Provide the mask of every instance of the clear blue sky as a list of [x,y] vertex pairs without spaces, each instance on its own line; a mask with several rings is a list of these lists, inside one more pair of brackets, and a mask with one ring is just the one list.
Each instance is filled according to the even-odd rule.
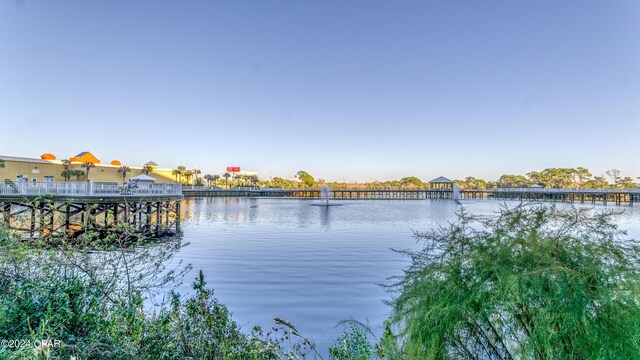
[[47,151],[63,158],[88,149],[106,162],[116,158],[135,166],[152,159],[162,167],[199,166],[204,172],[221,173],[228,164],[274,176],[291,177],[300,168],[327,180],[384,180],[413,175],[426,179],[440,175],[456,178],[470,175],[492,179],[504,173],[519,173],[551,167],[587,166],[597,175],[611,168],[623,169],[623,176],[640,176],[640,1],[347,1],[65,1],[0,1],[0,154],[36,157]]

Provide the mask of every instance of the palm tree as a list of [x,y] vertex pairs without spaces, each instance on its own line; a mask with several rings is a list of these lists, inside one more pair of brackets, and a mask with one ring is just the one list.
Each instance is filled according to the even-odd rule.
[[225,183],[228,189],[228,181],[231,176],[231,174],[227,172],[226,171],[223,175],[223,176],[225,179]]
[[153,166],[149,165],[144,165],[142,169],[143,174],[148,175],[153,171]]
[[72,162],[68,159],[63,159],[62,158],[61,163],[63,166],[64,170],[69,170],[71,163]]
[[258,176],[256,175],[251,175],[250,177],[249,175],[249,180],[252,185],[252,186],[256,186],[258,184],[259,180]]
[[215,185],[218,181],[220,179],[220,175],[216,175],[218,174],[212,176],[212,180],[214,184]]
[[69,181],[69,180],[73,174],[73,170],[66,169],[61,172],[61,176],[64,178],[65,182]]
[[193,184],[196,185],[200,185],[200,182],[198,178],[198,174],[201,174],[201,170],[197,169],[192,169],[194,170],[191,170],[194,176],[194,179]]
[[82,165],[82,167],[84,167],[86,171],[87,180],[89,180],[89,177],[90,169],[95,167],[95,164],[91,162],[84,162]]
[[69,170],[71,175],[76,176],[77,180],[79,181],[81,177],[85,175],[85,172],[82,170]]
[[191,183],[191,178],[192,178],[194,174],[191,170],[188,170],[184,172],[185,179],[187,184]]
[[205,174],[203,178],[207,181],[207,185],[210,186],[211,186],[211,181],[213,180],[213,176],[209,174]]
[[127,173],[131,171],[130,167],[125,165],[122,165],[118,170],[119,173],[121,173],[123,180],[123,185],[125,182],[125,178],[126,180]]
[[172,170],[172,174],[175,176],[175,180],[177,184],[178,182],[178,178],[182,173],[179,169],[176,169]]
[[61,163],[63,166],[64,171],[61,174],[61,175],[65,180],[65,182],[69,180],[73,174],[71,170],[70,169],[71,161],[68,159],[63,159],[62,158]]
[[5,161],[0,159],[0,168],[4,168],[5,166]]
[[180,182],[184,182],[182,181],[182,177],[186,172],[187,171],[186,167],[181,165],[182,166],[178,166],[177,169],[178,170],[180,171]]

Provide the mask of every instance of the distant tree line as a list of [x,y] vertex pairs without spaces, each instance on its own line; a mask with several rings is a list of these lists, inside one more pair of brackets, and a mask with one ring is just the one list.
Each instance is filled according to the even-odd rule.
[[640,187],[630,176],[623,177],[621,171],[617,169],[610,169],[600,176],[594,176],[587,168],[581,167],[575,168],[548,168],[541,171],[531,171],[524,175],[504,174],[497,181],[493,182],[473,177],[468,177],[463,180],[455,180],[455,182],[461,189],[483,189],[506,188],[525,187],[538,186],[546,188],[593,188],[597,189],[606,188],[618,188],[631,189]]
[[176,182],[185,185],[197,185],[201,186],[204,185],[204,180],[201,176],[201,170],[197,169],[187,169],[185,166],[181,165],[171,171],[174,176]]
[[424,182],[417,177],[413,176],[405,177],[399,180],[394,180],[382,182],[378,181],[362,183],[354,182],[336,182],[338,181],[329,182],[323,179],[316,179],[306,171],[300,170],[297,174],[297,180],[289,180],[278,177],[275,177],[269,181],[261,182],[261,185],[279,188],[318,188],[324,186],[328,186],[334,189],[377,189],[400,188],[423,188],[428,187],[428,183]]
[[[497,181],[490,181],[469,176],[462,180],[455,180],[456,185],[462,189],[490,189],[538,186],[546,188],[620,188],[629,189],[640,188],[640,185],[628,176],[623,176],[621,171],[617,169],[610,169],[600,176],[594,176],[589,169],[582,167],[575,168],[548,168],[541,171],[531,171],[524,175],[506,174],[499,177]],[[315,188],[327,185],[334,189],[382,189],[395,188],[408,189],[429,188],[429,183],[414,176],[405,177],[398,180],[365,182],[330,182],[320,179],[316,181],[307,171],[298,171],[298,177],[299,181],[297,182],[276,177],[270,181],[260,182],[261,185],[282,188],[294,188],[298,187]]]
[[178,166],[176,169],[172,170],[172,174],[176,182],[184,185],[203,186],[223,186],[227,187],[232,186],[256,186],[261,184],[257,175],[233,174],[226,172],[221,175],[215,174],[208,174],[200,175],[203,173],[198,169],[188,169],[184,166]]
[[[334,189],[365,189],[369,190],[382,189],[412,189],[429,188],[429,183],[415,176],[409,176],[396,180],[364,182],[344,182],[334,181],[330,182],[323,179],[317,179],[305,170],[297,171],[295,179],[287,179],[280,177],[274,177],[268,180],[260,180],[257,175],[248,175],[224,173],[220,175],[206,174],[200,177],[200,170],[194,169],[190,170],[183,166],[179,166],[172,171],[176,182],[186,185],[215,186],[254,186],[278,188],[318,188],[326,185]],[[622,188],[627,189],[640,188],[640,185],[628,176],[623,176],[621,171],[617,169],[609,170],[599,176],[594,176],[590,170],[584,167],[575,168],[548,168],[541,171],[532,171],[523,175],[517,174],[504,174],[495,181],[486,180],[470,176],[462,180],[454,180],[455,184],[462,189],[479,189],[512,188],[538,186],[546,188]]]

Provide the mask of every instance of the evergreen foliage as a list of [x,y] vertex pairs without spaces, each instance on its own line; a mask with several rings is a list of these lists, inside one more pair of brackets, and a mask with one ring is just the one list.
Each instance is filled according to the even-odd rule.
[[411,258],[411,264],[390,291],[397,291],[393,306],[392,322],[398,328],[404,355],[411,359],[627,359],[640,358],[640,271],[638,242],[621,238],[625,234],[611,222],[612,212],[590,215],[588,210],[559,210],[553,207],[522,205],[511,209],[504,208],[496,217],[475,217],[461,211],[457,222],[415,236],[426,245],[420,251],[402,251]]
[[[393,310],[380,339],[369,341],[373,334],[364,326],[349,326],[328,350],[332,360],[389,359],[640,359],[640,243],[627,237],[612,221],[615,212],[591,214],[592,210],[565,209],[542,205],[521,205],[488,217],[472,216],[461,210],[457,222],[415,235],[425,246],[418,251],[399,251],[410,258],[410,264],[388,289],[394,295],[390,303]],[[131,230],[122,224],[106,237],[90,232],[77,239],[42,240],[25,244],[0,227],[0,339],[59,339],[63,345],[58,348],[1,348],[0,358],[79,359],[279,359],[323,358],[316,346],[289,322],[276,317],[277,326],[265,334],[258,326],[246,332],[233,320],[230,311],[216,300],[200,272],[193,283],[193,295],[183,297],[163,289],[175,287],[190,268],[165,268],[181,245],[178,241],[149,244],[143,239],[131,238]],[[169,302],[151,313],[147,307],[149,299],[169,293]]]
[[258,326],[246,332],[233,320],[230,311],[213,297],[213,290],[207,289],[201,271],[193,284],[194,294],[183,298],[171,291],[169,303],[151,313],[148,307],[153,294],[163,294],[166,287],[174,288],[189,268],[167,269],[166,265],[181,246],[179,242],[147,243],[142,240],[133,243],[122,234],[128,230],[121,226],[105,239],[90,233],[70,243],[58,238],[53,248],[48,240],[26,243],[18,240],[0,227],[0,340],[60,340],[60,346],[5,346],[0,349],[0,359],[93,359],[205,359],[272,360],[284,358],[297,359],[308,351],[308,345],[293,341],[287,329],[275,328],[265,334]]

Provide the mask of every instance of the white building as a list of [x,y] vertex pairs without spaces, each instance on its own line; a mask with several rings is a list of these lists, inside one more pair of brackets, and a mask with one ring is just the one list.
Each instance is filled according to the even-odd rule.
[[259,176],[259,174],[258,172],[248,171],[239,171],[241,172],[237,172],[231,173],[233,177],[244,177]]

